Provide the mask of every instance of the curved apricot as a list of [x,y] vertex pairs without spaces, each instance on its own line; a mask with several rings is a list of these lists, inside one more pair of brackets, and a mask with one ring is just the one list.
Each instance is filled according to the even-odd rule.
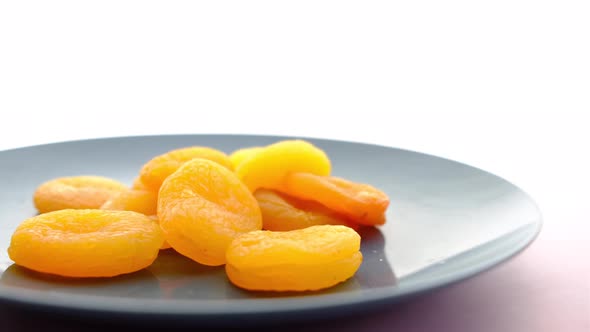
[[122,183],[112,179],[100,176],[73,176],[71,177],[63,177],[54,179],[41,184],[36,190],[33,197],[34,205],[40,213],[44,213],[64,209],[97,209],[116,193],[127,190],[127,186]]
[[231,153],[229,157],[231,161],[234,168],[235,169],[245,160],[253,156],[257,153],[263,150],[263,147],[247,147],[249,148],[245,148],[239,149]]
[[104,203],[100,208],[104,210],[109,210],[132,211],[138,212],[148,216],[155,215],[157,214],[157,202],[158,194],[153,192],[142,190],[126,190],[116,194]]
[[230,281],[239,287],[251,290],[280,291],[297,291],[316,290],[331,287],[350,278],[356,273],[362,262],[362,255],[360,251],[360,236],[355,231],[348,227],[339,225],[320,225],[286,232],[256,231],[244,234],[233,240],[226,253],[226,272]]
[[17,264],[36,271],[70,277],[106,277],[138,271],[150,265],[156,258],[163,241],[163,236],[157,224],[143,214],[127,211],[110,211],[91,209],[65,209],[39,215],[23,221],[13,233],[8,251],[9,257]]
[[283,190],[289,194],[302,199],[308,199],[316,201],[329,208],[350,217],[354,222],[365,225],[379,225],[385,222],[384,214],[389,204],[389,197],[383,192],[374,187],[367,184],[353,182],[341,178],[329,176],[320,176],[309,173],[292,173],[285,177]]
[[276,189],[280,189],[284,178],[289,172],[306,172],[321,175],[329,175],[331,170],[331,164],[329,159],[325,152],[308,142],[301,140],[285,140],[267,146],[252,156],[242,161],[236,168],[236,173],[252,192],[259,188]]
[[241,182],[233,172],[215,162],[204,159],[193,159],[183,165],[165,180],[160,189],[158,203],[158,217],[166,239],[176,251],[204,265],[221,265],[225,263],[225,249],[236,236],[248,232],[261,229],[262,225],[261,213],[256,200],[245,185]]
[[253,194],[257,200],[261,210],[263,223],[263,229],[274,231],[289,231],[308,227],[316,225],[323,225],[327,224],[336,225],[345,225],[355,229],[356,226],[348,221],[343,216],[339,215],[320,204],[314,201],[302,200],[288,195],[265,189],[259,189]]
[[172,150],[168,152],[155,157],[142,166],[140,173],[140,180],[149,190],[158,191],[164,180],[186,162],[196,158],[207,159],[218,163],[228,169],[232,170],[233,166],[228,156],[224,152],[208,147],[195,146]]

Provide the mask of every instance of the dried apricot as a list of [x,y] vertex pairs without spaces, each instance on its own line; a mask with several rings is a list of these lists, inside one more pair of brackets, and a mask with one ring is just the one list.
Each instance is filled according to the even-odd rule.
[[295,291],[316,290],[331,287],[350,278],[356,273],[362,262],[362,255],[360,251],[360,236],[355,231],[348,227],[339,225],[320,225],[286,232],[256,231],[244,234],[233,240],[226,253],[226,272],[229,279],[236,286],[250,290],[287,291]]
[[316,225],[332,224],[333,225],[345,225],[352,228],[357,227],[338,214],[316,202],[307,200],[302,200],[288,195],[265,189],[259,189],[253,194],[257,200],[261,210],[263,223],[263,229],[274,231],[289,231],[308,227]]
[[73,176],[53,179],[42,184],[37,188],[34,194],[33,200],[37,210],[41,213],[49,212],[64,209],[97,209],[116,193],[127,190],[127,186],[115,180],[100,176]]
[[261,147],[247,147],[249,148],[245,148],[239,149],[231,153],[229,157],[231,161],[234,168],[235,169],[245,160],[253,156],[257,153],[263,150],[263,148]]
[[101,209],[106,210],[135,211],[149,216],[157,214],[157,200],[158,196],[156,192],[141,190],[126,190],[116,194],[104,203],[101,207]]
[[225,252],[227,247],[234,238],[243,233],[261,229],[262,225],[261,214],[256,200],[245,185],[241,182],[233,172],[215,162],[204,159],[193,159],[183,165],[165,180],[160,189],[158,201],[158,218],[167,240],[176,251],[204,265],[221,265],[225,263]]
[[[160,248],[162,250],[163,250],[171,248],[171,246],[166,239],[163,243]],[[149,215],[151,216],[147,216],[155,222],[159,224],[159,220],[157,216],[158,215]]]
[[231,170],[233,169],[232,163],[227,155],[223,152],[212,148],[199,146],[188,147],[173,150],[155,157],[142,166],[140,173],[141,183],[151,190],[157,191],[166,177],[173,173],[187,161],[197,158],[201,158],[211,160]]
[[91,209],[65,209],[39,215],[23,221],[17,228],[12,236],[8,254],[16,264],[41,272],[71,277],[106,277],[138,271],[150,265],[156,258],[163,241],[163,236],[157,224],[143,214],[127,211],[110,211]]
[[[131,211],[141,213],[151,218],[153,221],[158,222],[157,213],[157,193],[144,190],[132,190],[124,191],[117,194],[106,202],[101,207],[102,210]],[[160,249],[167,249],[171,247],[165,240]]]
[[135,178],[132,183],[131,189],[138,190],[149,190],[149,188],[148,188],[141,182],[141,178],[139,176]]
[[389,198],[385,193],[374,187],[367,184],[353,182],[345,179],[331,176],[320,176],[309,173],[291,173],[285,177],[283,191],[298,198],[314,200],[337,212],[347,215],[355,222],[365,225],[379,225],[385,222],[384,214],[389,204]]
[[276,189],[280,189],[284,177],[290,172],[307,172],[319,175],[329,175],[331,170],[331,164],[329,159],[325,152],[308,142],[301,140],[285,140],[267,146],[252,156],[242,161],[236,168],[236,173],[252,192],[259,188]]

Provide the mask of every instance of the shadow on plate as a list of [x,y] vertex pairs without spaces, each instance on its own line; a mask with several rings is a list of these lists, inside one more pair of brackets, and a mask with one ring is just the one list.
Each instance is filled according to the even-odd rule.
[[357,272],[355,277],[363,289],[368,289],[386,287],[391,287],[396,285],[398,281],[393,268],[387,259],[385,251],[385,239],[383,234],[379,228],[375,227],[361,227],[358,231],[362,238],[361,245],[361,250],[363,254],[363,263]]
[[160,251],[158,258],[148,269],[158,280],[162,293],[162,297],[168,299],[227,299],[226,291],[230,286],[225,274],[224,266],[216,266],[216,267],[199,264],[171,249]]
[[157,280],[152,273],[145,269],[132,273],[113,277],[103,278],[71,278],[38,272],[13,264],[4,271],[0,279],[0,283],[4,286],[33,290],[57,292],[71,294],[102,296],[113,297],[144,298],[160,298],[160,288]]

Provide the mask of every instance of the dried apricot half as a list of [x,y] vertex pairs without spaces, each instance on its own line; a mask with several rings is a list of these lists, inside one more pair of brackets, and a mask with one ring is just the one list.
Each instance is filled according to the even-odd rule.
[[355,222],[365,225],[379,225],[385,222],[384,214],[390,203],[389,198],[385,193],[370,185],[351,181],[333,176],[320,176],[309,173],[291,173],[285,177],[283,191],[298,198],[314,200],[337,212],[347,215]]
[[72,176],[53,179],[42,184],[36,189],[33,198],[34,204],[40,213],[44,213],[64,209],[97,209],[115,194],[127,190],[127,186],[122,183],[110,178],[99,176]]
[[223,166],[231,170],[233,169],[232,163],[227,155],[223,152],[209,147],[194,146],[184,148],[176,149],[157,156],[152,159],[142,166],[140,173],[140,180],[143,185],[151,190],[156,191],[159,189],[162,183],[169,175],[173,173],[186,162],[196,158],[208,159],[218,163]]
[[143,190],[126,190],[116,194],[104,203],[100,209],[107,210],[133,211],[148,215],[146,216],[156,215],[157,211],[157,200],[158,196],[155,192]]
[[204,159],[193,159],[183,165],[165,180],[160,189],[158,201],[158,217],[166,238],[170,245],[178,252],[202,264],[214,266],[225,264],[225,252],[227,247],[236,236],[248,232],[261,229],[262,225],[261,213],[256,200],[245,185],[241,182],[233,172],[215,162]]
[[231,161],[234,168],[235,169],[245,160],[253,156],[257,153],[263,150],[263,147],[247,147],[249,148],[245,148],[239,149],[231,153],[229,157]]
[[127,211],[110,211],[91,209],[65,209],[39,215],[23,221],[13,233],[8,251],[9,257],[17,264],[36,271],[70,277],[108,277],[138,271],[150,265],[156,258],[163,241],[163,236],[158,225],[143,214]]
[[296,291],[317,290],[333,286],[348,279],[354,275],[362,263],[362,255],[360,251],[360,236],[351,228],[339,225],[320,225],[286,232],[256,231],[244,234],[233,240],[226,253],[226,272],[230,281],[237,286],[249,290],[278,291]]
[[261,210],[263,222],[263,229],[274,231],[289,231],[308,227],[316,225],[332,224],[333,225],[345,225],[352,228],[356,227],[345,218],[322,205],[316,202],[307,200],[303,200],[281,193],[266,189],[259,189],[253,194],[257,200]]
[[284,178],[289,172],[306,172],[319,175],[329,175],[331,170],[331,164],[329,159],[325,152],[307,141],[301,140],[285,140],[267,146],[252,156],[242,161],[236,168],[236,173],[252,192],[259,188],[276,189],[280,189]]

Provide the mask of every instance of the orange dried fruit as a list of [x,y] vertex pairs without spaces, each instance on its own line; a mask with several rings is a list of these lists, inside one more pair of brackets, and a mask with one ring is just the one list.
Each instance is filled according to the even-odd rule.
[[239,149],[231,153],[229,157],[231,161],[234,168],[235,169],[245,160],[253,156],[257,153],[263,150],[263,147],[247,147],[249,148],[245,148]]
[[141,183],[141,179],[139,176],[135,178],[132,183],[131,189],[136,190],[144,190],[149,191],[149,188],[144,185],[142,181]]
[[39,215],[23,221],[13,233],[8,251],[9,257],[17,264],[36,271],[70,277],[108,277],[138,271],[150,265],[156,258],[164,238],[158,225],[143,214],[127,211],[110,211],[91,209],[65,209]]
[[160,189],[158,201],[158,218],[167,240],[176,251],[202,264],[214,266],[224,264],[226,248],[236,236],[248,232],[261,229],[262,225],[261,214],[256,200],[245,185],[241,182],[233,172],[215,162],[204,159],[193,159],[183,165],[165,180]]
[[161,244],[160,250],[163,250],[172,248],[170,244],[165,240],[162,245]]
[[120,182],[106,177],[98,176],[72,176],[53,179],[42,184],[36,189],[33,197],[34,205],[40,213],[44,213],[64,209],[97,209],[115,194],[127,190],[127,186]]
[[307,172],[319,175],[329,175],[331,170],[331,164],[329,159],[325,152],[308,142],[301,140],[285,140],[267,146],[252,156],[242,161],[236,168],[236,173],[238,176],[253,193],[257,188],[280,189],[284,178],[289,172]]
[[199,146],[193,146],[184,148],[176,149],[157,156],[152,159],[142,166],[140,173],[140,179],[141,183],[150,190],[157,191],[160,187],[164,180],[186,162],[196,158],[207,159],[218,163],[228,169],[232,170],[233,166],[228,156],[223,152],[212,148]]
[[151,191],[139,190],[126,190],[116,194],[104,203],[100,208],[104,210],[109,210],[132,211],[138,212],[148,216],[155,215],[157,214],[157,193]]
[[316,290],[331,287],[350,278],[356,273],[362,262],[362,255],[360,251],[360,236],[351,228],[339,225],[320,225],[286,232],[256,231],[244,234],[233,240],[226,253],[226,272],[229,279],[236,286],[250,290],[275,291],[297,291]]
[[307,200],[302,200],[288,195],[265,189],[258,189],[254,194],[261,210],[263,222],[263,229],[274,231],[289,231],[308,227],[316,225],[323,225],[327,224],[336,225],[345,225],[353,228],[357,227],[345,218],[322,205],[316,202]]
[[[101,210],[132,211],[141,213],[151,218],[153,221],[158,222],[157,213],[157,193],[144,190],[135,190],[131,189],[131,190],[121,192],[115,195],[101,206]],[[165,240],[161,248],[162,249],[167,249],[171,247]]]
[[291,173],[285,177],[282,190],[291,195],[303,199],[308,199],[316,201],[329,208],[350,217],[354,222],[365,225],[379,225],[385,222],[385,212],[389,205],[389,198],[385,193],[370,185],[351,181],[333,176],[321,176],[309,173]]
[[[161,245],[160,250],[163,250],[171,248],[171,246],[168,242],[167,240],[164,240],[163,244]],[[147,216],[155,222],[159,224],[159,220],[157,216],[158,215],[149,215],[151,216]]]

